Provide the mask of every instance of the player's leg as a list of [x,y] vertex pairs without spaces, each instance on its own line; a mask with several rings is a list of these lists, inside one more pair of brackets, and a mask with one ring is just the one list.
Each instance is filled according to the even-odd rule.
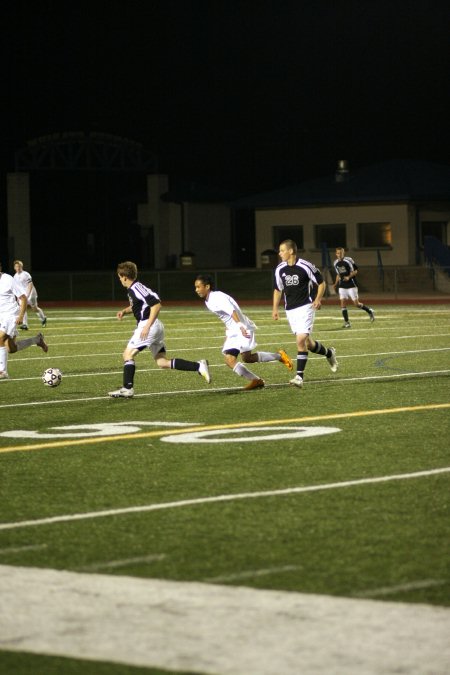
[[339,289],[340,300],[341,310],[344,321],[343,328],[350,328],[351,324],[349,320],[348,310],[347,309],[348,293],[347,289]]
[[332,372],[336,372],[338,367],[338,363],[336,357],[336,350],[332,347],[328,348],[324,346],[321,342],[314,340],[310,335],[307,342],[308,346],[308,349],[310,352],[325,356],[326,357],[332,371]]
[[8,339],[8,335],[3,331],[5,330],[0,329],[0,379],[3,380],[9,379],[7,367],[8,357],[8,351],[6,343]]
[[286,366],[290,370],[294,369],[291,360],[283,349],[281,349],[276,352],[266,352],[262,351],[252,352],[247,352],[241,353],[242,360],[246,363],[268,362],[277,361],[281,363]]
[[[238,357],[241,351],[236,347],[226,346],[227,340],[226,342],[223,351],[226,364],[235,374],[249,381],[244,387],[244,389],[252,389],[264,387],[264,381],[244,365],[244,363],[238,361]],[[244,352],[241,354],[247,354],[251,352]],[[248,361],[252,363],[257,361]]]

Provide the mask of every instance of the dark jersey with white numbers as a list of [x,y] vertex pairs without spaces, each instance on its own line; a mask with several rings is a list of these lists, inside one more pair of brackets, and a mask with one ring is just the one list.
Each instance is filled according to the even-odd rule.
[[274,289],[284,293],[284,297],[285,309],[288,310],[309,304],[314,300],[317,290],[317,286],[323,282],[323,277],[319,269],[313,264],[308,261],[299,258],[293,265],[289,265],[285,262],[280,263],[276,268],[274,274]]
[[137,322],[148,319],[150,314],[150,308],[155,305],[161,303],[159,296],[153,291],[140,282],[136,280],[128,289],[128,295],[133,314]]
[[344,277],[349,275],[352,272],[358,270],[358,267],[352,258],[346,256],[341,260],[337,258],[334,262],[334,266],[336,273],[339,278],[339,288],[350,288],[357,287],[356,277],[353,277],[347,281],[344,281]]

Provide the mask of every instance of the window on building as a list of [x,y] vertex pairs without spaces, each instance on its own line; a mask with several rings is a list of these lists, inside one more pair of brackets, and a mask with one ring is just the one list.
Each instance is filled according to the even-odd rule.
[[303,229],[303,225],[298,225],[288,226],[280,225],[278,226],[273,226],[272,230],[273,244],[274,249],[278,251],[279,244],[286,239],[290,239],[296,242],[298,250],[304,249]]
[[424,238],[427,236],[432,236],[439,240],[441,243],[446,244],[446,231],[447,223],[444,221],[422,221],[421,226],[421,244],[423,248],[424,242]]
[[324,243],[328,249],[334,249],[337,247],[346,247],[346,225],[341,223],[337,224],[323,224],[314,226],[315,242],[315,247],[322,250]]
[[369,222],[367,223],[358,223],[357,227],[358,235],[358,248],[392,248],[392,227],[390,222]]

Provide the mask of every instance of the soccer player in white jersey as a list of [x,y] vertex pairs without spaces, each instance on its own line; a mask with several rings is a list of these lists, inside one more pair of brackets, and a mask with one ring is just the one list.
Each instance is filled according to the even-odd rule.
[[282,295],[284,296],[286,315],[292,331],[296,335],[297,351],[297,374],[289,383],[300,388],[303,384],[304,373],[308,358],[308,351],[325,356],[332,371],[336,373],[338,365],[334,348],[328,348],[312,338],[315,313],[321,306],[321,300],[325,291],[326,285],[321,273],[312,263],[297,257],[297,244],[292,240],[283,240],[279,246],[279,256],[282,262],[275,268],[274,279],[273,306],[272,316],[274,320],[279,320],[279,306]]
[[43,349],[44,353],[48,351],[48,347],[44,340],[43,334],[39,333],[35,336],[16,342],[18,324],[22,324],[27,304],[27,297],[22,288],[12,276],[2,272],[2,268],[0,263],[0,381],[9,379],[7,366],[9,353],[15,353],[32,345],[36,345]]
[[355,262],[351,257],[345,255],[345,248],[339,247],[335,251],[336,255],[336,259],[333,264],[336,274],[336,278],[333,285],[335,289],[338,289],[342,314],[344,319],[344,328],[350,328],[351,326],[348,313],[347,306],[349,300],[357,307],[366,312],[369,316],[371,322],[375,321],[375,316],[374,311],[359,300],[358,293],[358,287],[356,279],[358,271],[358,267]]
[[[37,303],[37,291],[33,283],[31,275],[26,271],[24,269],[23,262],[20,260],[14,260],[14,271],[15,269],[14,279],[22,286],[23,290],[27,297],[27,306],[37,313],[41,322],[42,326],[46,326],[47,319],[44,313]],[[27,312],[25,312],[24,318],[20,328],[24,330],[28,330],[28,321]]]
[[154,291],[147,287],[137,279],[138,271],[136,264],[130,261],[119,263],[117,272],[120,282],[127,290],[130,305],[117,312],[116,316],[120,321],[126,314],[133,314],[138,324],[123,353],[124,366],[123,371],[123,386],[117,390],[109,391],[109,396],[116,398],[131,398],[134,394],[135,357],[138,353],[146,349],[150,350],[157,365],[162,368],[196,372],[204,378],[209,385],[211,381],[207,360],[191,361],[178,358],[167,359],[164,341],[164,326],[159,317],[161,306],[160,298]]
[[198,296],[205,300],[206,307],[224,322],[226,329],[226,336],[222,351],[224,355],[226,364],[238,375],[249,381],[243,388],[247,390],[264,387],[265,382],[238,360],[239,354],[245,363],[278,361],[285,365],[291,371],[294,366],[285,351],[281,349],[274,353],[261,351],[253,352],[256,346],[255,335],[256,327],[252,320],[242,312],[237,302],[230,296],[223,292],[215,290],[213,278],[206,274],[199,274],[195,280],[195,290]]

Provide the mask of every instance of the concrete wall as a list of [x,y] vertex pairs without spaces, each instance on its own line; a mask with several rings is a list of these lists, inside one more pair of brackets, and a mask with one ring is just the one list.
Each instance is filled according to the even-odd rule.
[[[282,225],[303,225],[304,248],[299,254],[320,267],[322,260],[322,250],[316,248],[314,238],[314,225],[341,223],[346,225],[348,253],[357,260],[359,265],[372,265],[377,263],[377,249],[358,249],[357,234],[357,224],[364,222],[390,222],[392,226],[392,249],[383,249],[381,253],[384,266],[415,265],[415,209],[410,209],[407,204],[376,204],[372,205],[353,205],[295,208],[257,210],[255,214],[257,257],[258,265],[263,250],[274,248],[272,227]],[[329,251],[332,259],[334,259],[334,249]]]
[[161,201],[161,196],[169,191],[168,179],[167,175],[148,175],[147,180],[147,202],[138,206],[138,222],[141,228],[152,228],[154,233],[155,251],[155,268],[166,269],[172,266],[173,260],[179,267],[181,254],[186,250],[195,254],[195,267],[232,267],[231,236],[231,209],[224,203],[188,202],[180,203]]

